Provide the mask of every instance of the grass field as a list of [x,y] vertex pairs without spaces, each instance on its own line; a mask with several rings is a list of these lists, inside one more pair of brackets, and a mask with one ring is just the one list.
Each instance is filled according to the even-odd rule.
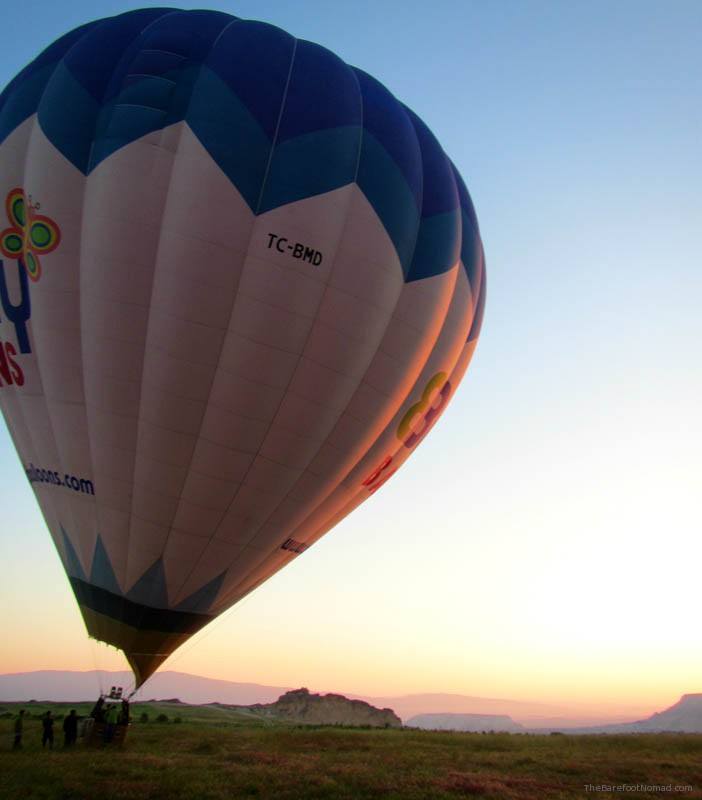
[[[61,721],[57,721],[55,750],[42,752],[40,714],[49,707],[57,718],[73,707],[87,714],[89,704],[22,704],[32,716],[25,723],[23,751],[11,752],[13,719],[0,717],[0,799],[5,800],[233,800],[240,798],[270,798],[276,800],[329,800],[482,798],[516,800],[536,798],[677,797],[702,799],[702,735],[593,736],[480,734],[294,726],[264,722],[256,717],[217,707],[194,707],[163,703],[136,704],[132,709],[134,720],[124,749],[90,749],[80,744],[68,752],[62,749]],[[614,791],[586,791],[587,784],[620,787]],[[15,713],[20,705],[0,703],[0,713]],[[660,788],[633,791],[637,783]],[[160,713],[168,716],[169,723],[154,721]],[[137,721],[144,711],[150,716],[147,723]]]

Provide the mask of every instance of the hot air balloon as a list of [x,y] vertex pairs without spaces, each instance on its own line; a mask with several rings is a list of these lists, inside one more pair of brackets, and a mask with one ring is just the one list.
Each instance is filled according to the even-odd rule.
[[139,686],[188,638],[303,552],[390,478],[431,429],[453,395],[475,350],[485,303],[484,257],[475,212],[462,179],[425,124],[374,78],[325,49],[267,24],[217,12],[148,8],[88,23],[58,39],[16,76],[0,96],[0,183],[5,217],[0,232],[0,401],[5,420],[74,591],[90,636],[123,649]]

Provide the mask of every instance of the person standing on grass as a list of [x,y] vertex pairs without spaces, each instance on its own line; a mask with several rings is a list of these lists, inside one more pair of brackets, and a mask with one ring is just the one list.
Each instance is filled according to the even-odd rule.
[[119,707],[116,703],[109,706],[105,714],[105,726],[104,739],[105,743],[111,742],[114,736],[116,727],[119,719]]
[[54,735],[53,729],[54,721],[51,711],[47,711],[42,720],[42,747],[44,748],[48,742],[50,749],[53,749]]
[[91,712],[90,716],[94,719],[96,723],[104,722],[104,699],[101,695],[96,702]]
[[130,721],[129,701],[126,699],[122,699],[121,706],[121,710],[119,715],[118,724],[128,726]]
[[14,725],[14,738],[13,749],[21,749],[22,745],[23,725],[25,711],[23,708],[19,713]]
[[76,710],[72,709],[69,715],[65,717],[63,722],[64,742],[64,747],[72,747],[76,742],[77,738],[78,718],[76,714]]

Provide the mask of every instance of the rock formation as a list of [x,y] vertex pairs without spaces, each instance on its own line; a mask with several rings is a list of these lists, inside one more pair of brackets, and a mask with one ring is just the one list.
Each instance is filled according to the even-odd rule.
[[276,702],[267,704],[256,704],[245,708],[263,716],[305,724],[318,725],[330,725],[384,727],[401,727],[401,720],[390,708],[379,709],[361,700],[350,700],[339,694],[312,694],[305,688],[285,692]]

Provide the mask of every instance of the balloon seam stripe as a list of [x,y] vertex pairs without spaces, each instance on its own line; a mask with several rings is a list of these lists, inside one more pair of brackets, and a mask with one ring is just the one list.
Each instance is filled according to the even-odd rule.
[[[120,67],[127,55],[148,29],[172,13],[168,11],[166,13],[159,15],[144,26],[139,28],[129,40],[129,44],[124,49],[121,57],[113,67],[111,79]],[[92,162],[100,115],[97,115],[93,121],[90,148],[85,166],[88,170]],[[83,240],[82,233],[85,229],[86,222],[85,215],[86,210],[85,197],[87,190],[87,181],[84,185],[80,225],[81,235],[81,243]],[[121,554],[125,557],[125,564],[128,563],[129,543],[130,530],[128,528],[127,537]],[[93,448],[91,442],[92,438],[89,434],[88,439],[90,458],[94,473],[96,472]],[[81,249],[79,272],[79,283],[82,284],[84,278],[83,261],[84,263],[82,248]],[[100,520],[102,516],[101,511],[102,503],[96,501],[96,521]],[[84,338],[81,334],[81,357],[84,358],[86,351]],[[87,398],[85,373],[83,373],[83,393]],[[81,329],[83,316],[83,303],[80,307]],[[90,432],[91,426],[90,421],[86,413],[87,427]],[[97,620],[98,630],[101,629],[102,621],[99,617]],[[86,401],[86,412],[89,406]],[[126,565],[124,579],[126,581]],[[123,591],[127,587],[121,587]],[[90,407],[95,407],[91,403]]]
[[[391,424],[392,419],[394,419],[398,411],[407,400],[414,388],[414,383],[412,389],[401,400],[397,405],[396,409],[390,417],[388,424]],[[372,442],[364,453],[356,460],[355,464],[351,467],[347,473],[347,477],[358,465],[363,460],[374,444],[376,442]],[[422,222],[421,210],[417,222],[413,252],[416,247]],[[419,141],[413,121],[402,104],[398,102],[398,105],[404,114],[405,113],[411,125],[419,144]],[[395,309],[392,314],[388,317],[388,322],[386,326],[386,333],[390,324],[395,317],[397,306],[402,292],[400,292],[397,298],[397,302],[395,305]],[[373,358],[371,364],[364,374],[363,378],[359,381],[358,388],[365,383],[372,386],[367,380],[368,373],[372,364]],[[314,514],[317,510],[330,495],[330,492],[326,497],[319,501],[315,508],[307,515],[307,519]],[[259,529],[264,526],[280,505],[279,503],[278,505]],[[298,484],[296,482],[286,495],[286,499]],[[343,418],[344,413],[343,410],[337,421],[337,426],[339,421]],[[408,260],[408,264],[411,266],[413,259],[413,255]],[[420,375],[424,367],[422,366],[417,372],[418,377]],[[419,149],[419,156],[422,158],[421,146]],[[382,337],[381,340],[381,344],[378,350],[382,351]],[[242,582],[239,583],[234,589],[238,589]],[[423,199],[423,186],[421,196]],[[348,401],[347,408],[350,403],[352,401]],[[290,534],[294,536],[294,531]],[[272,551],[271,554],[272,556],[275,551]],[[422,177],[423,175],[423,167],[422,169]],[[437,332],[437,339],[438,337],[438,330]]]
[[[173,187],[173,179],[177,155],[182,145],[183,138],[184,122],[180,122],[178,129],[178,140],[173,157],[170,162],[168,186],[165,188],[160,217],[161,221],[165,217]],[[146,356],[148,341],[148,335],[152,319],[152,311],[151,304],[154,298],[156,270],[158,261],[157,254],[151,279],[150,302],[147,314],[146,335],[142,360],[142,381],[146,364]],[[128,582],[129,566],[129,544],[132,532],[131,518],[134,513],[134,493],[131,500],[130,519],[126,548],[127,556],[127,565],[125,575],[125,582]],[[156,254],[160,251],[163,239],[164,230],[159,229],[156,247]],[[196,79],[190,88],[190,92],[187,102],[187,108],[191,105],[197,81]],[[140,388],[138,419],[141,415],[141,409],[143,401],[143,393]],[[137,427],[137,447],[139,439],[138,426]],[[203,62],[199,66],[199,71],[202,70]],[[126,584],[124,589],[127,594],[128,587]],[[167,539],[163,546],[164,551],[167,543]],[[134,461],[136,470],[136,454]]]
[[[268,522],[280,506],[290,495],[294,491],[298,484],[300,479],[298,479],[288,491],[278,504],[275,507],[264,521],[258,527],[256,532],[250,541],[253,539]],[[361,385],[363,385],[374,359],[372,358],[363,376],[358,380],[357,387],[348,403],[346,403],[344,409],[341,410],[337,420],[336,427],[345,414],[346,410],[352,401]],[[402,288],[397,296],[392,312],[388,314],[384,332],[379,338],[381,342],[387,332],[388,328],[395,317],[395,313],[402,293]],[[417,221],[417,227],[415,233],[415,246],[419,233],[419,226],[421,223],[421,217],[419,217]],[[358,169],[359,167],[362,149],[359,146],[359,155],[356,169],[358,175]],[[321,448],[320,446],[313,457],[308,460],[308,466],[311,464]],[[362,109],[363,107],[363,95],[359,88],[359,92]],[[277,547],[270,551],[269,558],[276,553]],[[235,590],[242,584],[241,580],[238,584],[227,592]],[[327,286],[331,285],[332,278],[331,274]],[[404,108],[399,102],[398,105],[404,113]],[[301,476],[302,478],[307,471],[306,469]],[[400,405],[406,401],[405,397]],[[343,234],[342,234],[339,241],[341,241]],[[363,128],[361,125],[361,131],[363,132]]]
[[[211,381],[211,386],[213,383],[217,372],[218,366],[221,361],[226,339],[226,334],[222,339],[219,355]],[[171,518],[171,522],[168,526],[168,532],[162,548],[162,554],[165,553],[170,537],[173,521],[178,510],[178,505]],[[234,312],[236,305],[236,299],[241,279],[241,273],[238,280],[236,291],[233,292],[229,315],[231,324],[231,318]],[[297,43],[295,39],[289,70],[288,79],[288,86],[292,71]],[[198,433],[190,455],[189,463],[192,464],[192,460],[194,456],[197,445],[197,438],[199,438],[199,433]],[[188,105],[189,109],[196,91],[196,83],[193,83]],[[250,251],[252,236],[253,238],[253,224],[249,233],[249,242],[247,246],[246,253]],[[201,431],[207,409],[207,405],[205,405],[200,421],[199,428]],[[211,45],[209,53],[211,53],[216,43],[222,35],[224,31],[222,31],[215,41]],[[174,602],[177,595],[177,592],[172,595],[169,594],[169,602]],[[281,106],[280,115],[282,115],[285,104],[284,100]],[[272,157],[272,153],[274,148],[274,143],[271,146],[271,154],[269,160],[269,164]],[[235,17],[232,23],[226,26],[224,30],[237,21]],[[200,66],[201,71],[205,64],[204,60]],[[262,198],[263,186],[260,193]],[[147,342],[148,340],[148,328],[147,330]],[[187,111],[184,118],[187,118]],[[183,125],[187,124],[184,120]],[[182,127],[180,130],[182,136]],[[187,471],[186,473],[186,481],[187,479]],[[265,176],[264,178],[264,185],[265,183]]]
[[261,208],[263,197],[279,135],[280,127],[286,105],[291,80],[297,51],[298,39],[294,38],[292,51],[286,80],[281,101],[275,130],[271,142],[268,159],[264,172],[254,214],[258,216]]
[[[300,352],[297,356],[297,362],[284,390],[283,395],[262,439],[256,457],[252,462],[242,479],[240,486],[243,487],[245,481],[250,473],[257,458],[261,456],[261,451],[280,411],[286,394],[290,387],[304,357],[304,353],[313,331],[318,312],[323,303],[329,289],[337,263],[336,257],[332,261],[332,266],[322,294],[317,304],[317,313],[313,318]],[[358,173],[362,148],[363,124],[363,99],[358,80],[353,71],[345,62],[341,62],[351,75],[358,91],[361,113],[361,123],[359,127],[359,136],[356,146],[356,161],[354,177],[350,184],[354,186]],[[290,69],[281,107],[268,165],[269,169],[274,154],[278,133],[283,116],[297,48],[297,39],[291,60]],[[211,538],[215,538],[234,503],[239,495],[240,488],[229,503],[214,531]],[[336,246],[335,256],[338,250],[348,223],[348,204],[351,200],[347,200],[346,213]],[[187,581],[199,565],[202,555],[194,565],[187,577],[182,581],[177,593],[176,597],[182,592]],[[268,173],[267,171],[262,183],[259,199],[259,208],[263,197]],[[256,533],[265,525],[271,515],[258,527]],[[271,514],[280,506],[279,502]],[[289,495],[287,493],[280,503]]]
[[[27,147],[25,151],[22,172],[22,185],[26,187],[29,157],[32,147],[32,142],[38,130],[42,131],[39,121],[38,110],[44,100],[48,88],[57,70],[64,62],[66,53],[57,61],[42,89],[37,105],[37,110],[31,118],[31,131],[29,135]],[[44,406],[44,412],[48,420],[51,437],[57,457],[57,461],[63,473],[67,472],[64,461],[59,451],[54,423],[48,405],[40,363],[40,354],[38,344],[33,335],[33,349],[35,366]],[[43,503],[45,503],[51,508],[54,519],[62,524],[63,521],[49,493],[44,493]],[[69,505],[69,516],[73,525],[73,530],[77,530],[75,515],[71,506]],[[85,557],[84,548],[80,548],[81,555]],[[51,538],[57,546],[53,536]],[[85,565],[81,563],[85,570]]]

